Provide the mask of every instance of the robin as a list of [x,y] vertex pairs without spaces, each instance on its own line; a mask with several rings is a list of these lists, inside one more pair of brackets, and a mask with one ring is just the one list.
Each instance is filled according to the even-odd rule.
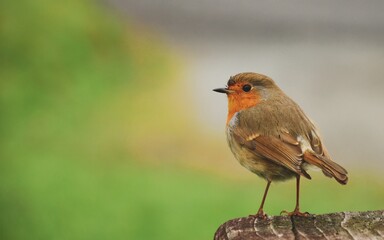
[[213,91],[226,94],[228,99],[228,112],[226,124],[226,131],[228,143],[232,152],[241,165],[262,178],[266,179],[267,183],[260,207],[255,217],[264,218],[268,216],[262,211],[271,181],[283,181],[296,177],[296,206],[292,212],[282,211],[290,216],[306,216],[310,214],[300,212],[299,200],[300,177],[311,178],[307,171],[308,167],[312,165],[320,168],[326,177],[332,177],[341,184],[346,184],[348,180],[347,171],[332,160],[321,139],[318,131],[314,124],[305,114],[300,107],[279,88],[271,78],[261,74],[248,72],[237,74],[228,80],[226,88],[218,88]]

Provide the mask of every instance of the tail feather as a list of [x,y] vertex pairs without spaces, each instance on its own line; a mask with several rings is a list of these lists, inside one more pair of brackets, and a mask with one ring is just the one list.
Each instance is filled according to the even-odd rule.
[[328,158],[318,154],[312,152],[306,151],[303,156],[304,160],[305,161],[310,164],[314,165],[320,168],[326,176],[330,177],[334,177],[340,184],[346,184],[348,181],[347,171],[342,167]]

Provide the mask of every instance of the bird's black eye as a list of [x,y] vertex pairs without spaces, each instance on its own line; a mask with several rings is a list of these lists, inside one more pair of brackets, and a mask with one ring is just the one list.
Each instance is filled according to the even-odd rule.
[[242,88],[244,92],[249,92],[251,89],[252,88],[251,85],[247,84],[242,87]]

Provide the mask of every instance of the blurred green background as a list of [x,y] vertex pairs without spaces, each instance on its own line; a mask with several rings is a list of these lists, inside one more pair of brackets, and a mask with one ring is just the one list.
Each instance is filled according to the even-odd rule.
[[[59,2],[47,1],[9,1],[0,2],[0,122],[0,239],[211,239],[218,226],[229,219],[256,213],[266,183],[237,165],[227,148],[217,143],[218,139],[224,141],[224,134],[218,135],[201,126],[192,116],[196,114],[188,101],[185,84],[181,83],[188,62],[183,54],[175,51],[153,32],[142,26],[130,23],[104,4],[92,0]],[[383,207],[384,193],[382,186],[383,176],[373,176],[356,168],[350,170],[350,184],[341,186],[315,172],[313,181],[302,181],[302,209],[314,213],[378,209]],[[272,185],[265,209],[269,214],[278,214],[281,210],[294,208],[294,181]]]

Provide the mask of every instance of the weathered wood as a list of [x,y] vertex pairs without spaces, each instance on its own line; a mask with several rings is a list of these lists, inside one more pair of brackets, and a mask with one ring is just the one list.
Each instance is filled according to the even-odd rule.
[[220,226],[215,234],[214,240],[241,240],[245,239],[249,240],[268,239],[378,239],[384,239],[384,210],[360,212],[344,212],[319,215],[313,215],[306,217],[272,216],[265,220],[258,219],[252,216],[230,220]]

